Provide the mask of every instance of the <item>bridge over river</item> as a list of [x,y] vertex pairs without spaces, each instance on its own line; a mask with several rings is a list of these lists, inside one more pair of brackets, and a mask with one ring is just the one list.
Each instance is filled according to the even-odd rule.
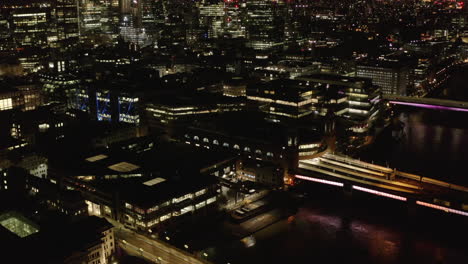
[[383,99],[388,101],[391,104],[395,104],[412,106],[416,107],[433,109],[438,110],[458,111],[463,112],[468,112],[468,102],[462,101],[451,100],[434,98],[420,97],[414,97],[394,95],[384,95]]
[[335,186],[343,189],[348,192],[357,191],[385,197],[398,200],[404,202],[432,208],[454,214],[468,216],[468,187],[457,185],[409,173],[403,172],[393,169],[365,162],[344,156],[327,153],[322,155],[312,159],[300,160],[298,168],[294,173],[293,177],[297,180],[308,181]]

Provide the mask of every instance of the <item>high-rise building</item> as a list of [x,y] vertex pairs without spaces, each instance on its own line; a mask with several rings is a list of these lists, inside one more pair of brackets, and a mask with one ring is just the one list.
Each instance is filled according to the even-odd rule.
[[139,99],[137,96],[123,94],[120,96],[118,96],[118,106],[119,122],[123,123],[138,124],[140,123],[140,116],[137,108]]
[[205,29],[205,38],[218,38],[222,33],[222,28],[225,15],[224,3],[221,3],[214,4],[202,4],[199,8],[199,23],[201,27]]
[[23,49],[26,47],[35,47],[46,48],[48,45],[48,29],[50,25],[50,8],[39,6],[24,6],[21,8],[16,8],[12,10],[11,17],[11,24],[15,46],[19,49]]
[[11,37],[10,22],[9,24],[8,15],[6,14],[0,13],[0,51],[6,51],[13,50],[14,45],[13,45]]
[[150,39],[155,40],[159,37],[159,31],[164,23],[164,17],[165,19],[163,1],[161,0],[143,0],[142,4],[141,13],[141,25],[145,30]]
[[247,26],[247,33],[248,39],[247,46],[256,50],[274,50],[282,47],[284,36],[284,22],[280,16],[280,13],[282,6],[280,2],[268,0],[251,0],[246,2],[247,18],[248,19]]
[[78,0],[55,0],[54,4],[57,35],[58,46],[61,51],[66,51],[70,48],[76,46],[78,43],[80,33],[79,22],[79,15]]
[[0,48],[2,50],[17,50],[21,51],[25,49],[36,48],[40,49],[48,47],[49,42],[53,41],[53,31],[50,29],[53,28],[53,20],[51,14],[51,10],[52,10],[50,2],[41,0],[25,1],[3,1],[0,5],[0,37],[1,41]]
[[102,3],[96,0],[79,0],[79,19],[80,37],[80,41],[87,43],[91,43],[100,41],[96,38],[101,35],[101,30],[103,27],[102,19],[103,13],[105,7],[101,5]]
[[111,95],[109,90],[102,90],[96,92],[96,98],[97,120],[100,121],[112,121],[112,116],[111,99]]
[[232,38],[245,37],[246,35],[246,29],[243,21],[243,17],[245,5],[241,0],[230,0],[224,1],[225,7],[225,14],[223,28],[223,33],[228,36]]
[[365,78],[346,77],[338,75],[318,74],[301,76],[296,79],[304,82],[308,86],[321,91],[323,96],[322,103],[317,110],[318,113],[324,115],[329,114],[343,118],[348,121],[349,130],[358,133],[362,133],[367,132],[377,118],[380,111],[381,91],[380,87],[373,85],[371,79]]
[[90,97],[88,91],[88,89],[81,87],[77,87],[70,89],[70,90],[67,96],[68,96],[68,108],[71,109],[82,111],[86,113],[90,113]]

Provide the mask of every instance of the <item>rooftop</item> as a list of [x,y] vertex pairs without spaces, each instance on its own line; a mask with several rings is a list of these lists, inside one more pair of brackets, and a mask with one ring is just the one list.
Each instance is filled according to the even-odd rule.
[[135,170],[141,167],[139,166],[131,163],[125,162],[120,162],[107,167],[110,169],[119,172],[130,172]]
[[165,178],[158,177],[156,178],[155,178],[146,182],[143,183],[144,185],[151,186],[158,184],[167,180],[163,179]]
[[265,121],[265,115],[257,112],[237,112],[233,113],[222,113],[216,120],[210,119],[202,119],[192,124],[191,128],[195,130],[201,130],[242,139],[248,139],[259,143],[276,144],[286,144],[288,136],[292,133],[297,133],[301,135],[307,136],[307,141],[313,138],[317,139],[321,138],[320,127],[317,120],[307,120],[306,126],[300,127],[296,130],[280,123],[274,123]]
[[15,212],[7,212],[0,215],[0,225],[7,229],[11,232],[17,235],[18,237],[23,238],[31,235],[35,233],[39,232],[39,227],[29,220],[20,214]]

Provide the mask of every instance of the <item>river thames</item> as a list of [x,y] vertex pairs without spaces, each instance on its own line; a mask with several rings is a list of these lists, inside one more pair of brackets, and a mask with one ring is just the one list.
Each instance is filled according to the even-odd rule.
[[[449,264],[468,263],[468,222],[466,217],[450,215],[428,209],[410,208],[401,202],[364,194],[353,194],[351,198],[333,187],[321,186],[312,183],[302,187],[301,192],[307,195],[306,202],[301,205],[294,216],[280,221],[254,234],[256,245],[247,249],[241,242],[234,242],[214,250],[215,262],[236,264],[257,263],[346,263],[375,264],[380,263],[397,264],[406,263]],[[468,185],[468,113],[456,112],[444,112],[426,109],[396,106],[394,110],[397,117],[403,122],[405,137],[399,141],[393,140],[389,129],[380,134],[373,145],[358,155],[361,159],[397,168],[401,170],[460,184]],[[436,97],[468,101],[468,67],[457,71],[442,90]]]

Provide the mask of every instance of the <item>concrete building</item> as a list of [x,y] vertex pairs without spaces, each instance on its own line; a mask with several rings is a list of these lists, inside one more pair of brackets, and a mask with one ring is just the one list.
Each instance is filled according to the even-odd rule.
[[[105,219],[92,216],[73,223],[63,222],[55,226],[55,230],[46,225],[40,226],[25,216],[18,212],[11,211],[0,214],[0,240],[6,251],[4,252],[3,259],[9,261],[15,260],[21,263],[29,263],[33,262],[46,263],[63,263],[70,264],[75,263],[98,264],[104,264],[111,263],[114,257],[116,247],[113,226]],[[24,248],[28,248],[28,254],[23,253]]]
[[372,79],[372,83],[377,86],[381,87],[382,93],[384,94],[407,95],[407,89],[410,84],[409,79],[409,69],[405,66],[399,63],[392,62],[388,61],[377,61],[375,62],[360,64],[360,63],[356,65],[356,77],[361,77],[368,78]]
[[281,50],[284,40],[284,21],[282,20],[281,13],[282,3],[278,1],[264,0],[251,0],[246,2],[246,11],[248,20],[246,28],[247,30],[247,40],[248,38],[247,46],[255,50],[264,51]]
[[[79,162],[75,168],[63,168],[68,176],[64,179],[63,184],[69,188],[80,191],[87,201],[89,214],[114,219],[129,228],[152,234],[163,230],[168,226],[176,225],[194,217],[204,215],[217,210],[219,182],[215,176],[228,167],[232,170],[236,160],[230,155],[209,152],[205,150],[197,150],[189,146],[171,143],[157,142],[151,150],[125,154],[114,152],[98,153]],[[184,162],[184,166],[180,166],[180,162]]]

